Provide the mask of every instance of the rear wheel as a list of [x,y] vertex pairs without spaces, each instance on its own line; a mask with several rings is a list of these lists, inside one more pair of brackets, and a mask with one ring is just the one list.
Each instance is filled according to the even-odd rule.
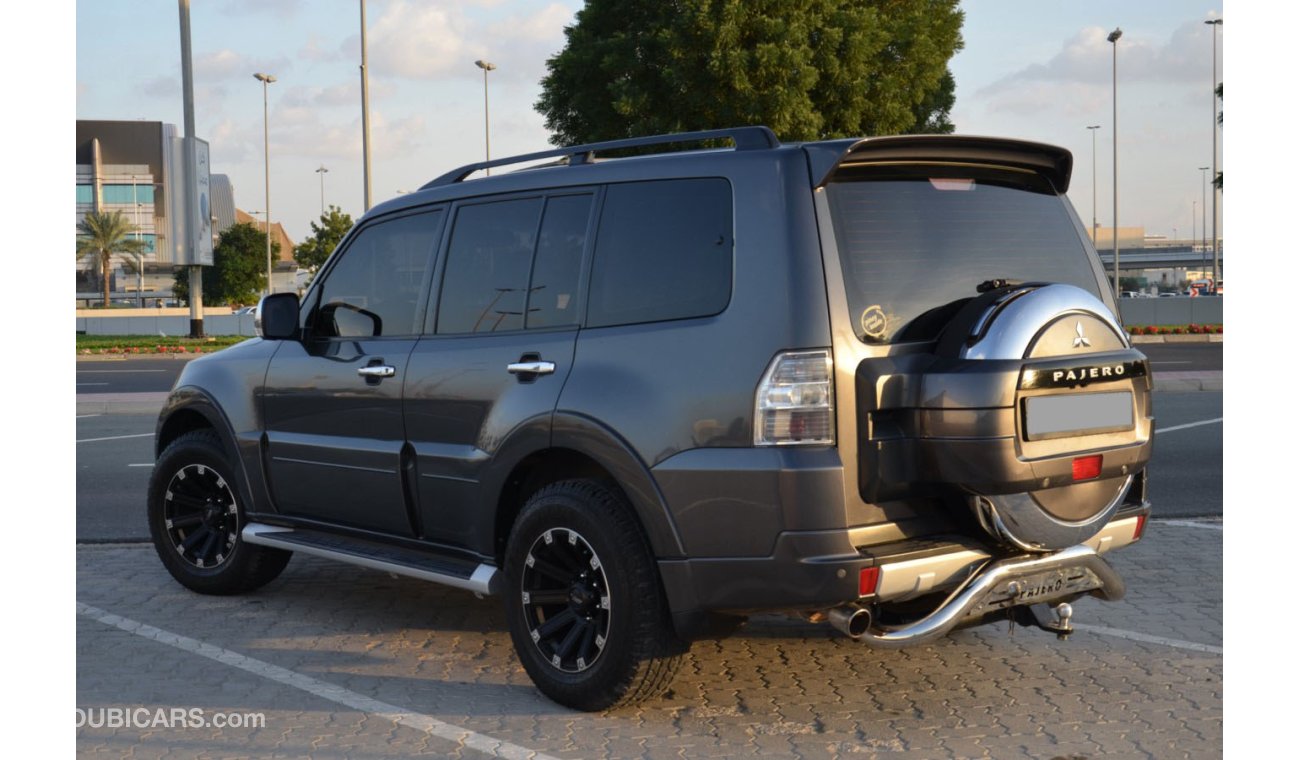
[[674,636],[653,555],[625,499],[593,481],[567,481],[549,485],[530,497],[510,534],[505,560],[507,617],[515,649],[530,677],[544,694],[563,705],[587,711],[640,702],[662,694],[670,684],[688,647]]
[[210,594],[236,594],[256,589],[277,577],[291,557],[291,552],[246,544],[239,535],[244,523],[243,500],[235,473],[217,435],[208,429],[184,434],[167,446],[155,465],[148,490],[148,521],[154,546],[164,565],[177,581],[194,591]]

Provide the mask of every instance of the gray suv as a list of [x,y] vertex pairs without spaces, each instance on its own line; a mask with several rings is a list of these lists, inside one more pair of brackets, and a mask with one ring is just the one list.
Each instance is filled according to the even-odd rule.
[[[1144,488],[1152,438],[1149,365],[1126,339],[1096,254],[1066,197],[1072,159],[1064,149],[1023,141],[952,136],[908,136],[782,144],[763,126],[586,144],[461,167],[365,214],[301,298],[285,293],[264,298],[257,315],[261,338],[188,363],[160,416],[147,516],[159,558],[180,584],[206,594],[245,593],[273,580],[296,551],[502,597],[518,656],[540,690],[563,705],[591,711],[650,698],[666,690],[691,640],[729,635],[755,612],[786,611],[828,624],[871,647],[924,643],[959,627],[1006,619],[1066,636],[1071,630],[1071,602],[1085,595],[1119,599],[1125,584],[1102,556],[1140,539],[1149,510]],[[479,169],[538,162],[519,171],[468,180]]]

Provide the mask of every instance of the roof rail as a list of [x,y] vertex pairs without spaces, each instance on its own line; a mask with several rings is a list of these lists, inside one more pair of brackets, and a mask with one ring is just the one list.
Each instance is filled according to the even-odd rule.
[[445,174],[421,186],[421,190],[460,182],[473,172],[495,167],[557,157],[567,157],[570,166],[592,163],[595,152],[728,138],[734,142],[736,151],[777,148],[781,144],[775,134],[766,126],[747,126],[742,127],[629,138],[572,146],[464,165]]

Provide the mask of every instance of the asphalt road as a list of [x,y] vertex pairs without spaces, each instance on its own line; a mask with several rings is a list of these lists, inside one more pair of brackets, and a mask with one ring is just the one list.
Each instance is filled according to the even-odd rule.
[[1140,344],[1135,347],[1151,359],[1153,373],[1164,371],[1221,371],[1223,367],[1223,343],[1153,343],[1151,344]]
[[89,360],[77,360],[77,394],[112,393],[164,392],[170,390],[181,370],[190,358],[162,357],[154,359]]

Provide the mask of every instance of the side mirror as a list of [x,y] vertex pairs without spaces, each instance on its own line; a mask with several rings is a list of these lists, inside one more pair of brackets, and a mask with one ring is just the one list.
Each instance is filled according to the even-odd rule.
[[294,293],[277,293],[263,297],[256,310],[254,323],[257,335],[268,340],[276,340],[293,339],[297,337],[300,305],[298,296]]

